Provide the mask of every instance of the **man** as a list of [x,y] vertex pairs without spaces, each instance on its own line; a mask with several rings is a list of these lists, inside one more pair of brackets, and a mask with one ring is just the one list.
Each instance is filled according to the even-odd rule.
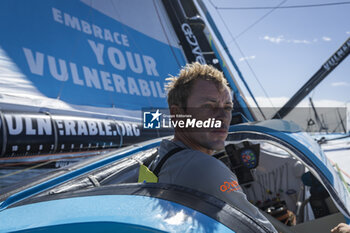
[[[159,156],[150,167],[153,172],[162,159],[171,151],[179,147],[184,149],[175,153],[164,162],[158,174],[158,181],[161,183],[167,183],[179,185],[195,189],[210,194],[243,211],[274,232],[276,231],[269,221],[259,212],[257,208],[247,201],[246,197],[238,183],[236,175],[223,163],[217,159],[211,156],[215,151],[220,150],[224,148],[224,142],[228,134],[228,129],[231,119],[231,113],[233,106],[232,99],[227,82],[221,72],[210,66],[197,63],[193,63],[188,65],[180,71],[179,76],[171,78],[168,87],[168,102],[170,114],[174,116],[174,120],[178,120],[178,116],[192,116],[192,119],[201,120],[214,119],[221,123],[219,128],[212,127],[203,129],[175,127],[175,132],[173,140],[163,140],[159,149]],[[234,184],[230,188],[227,184]]]

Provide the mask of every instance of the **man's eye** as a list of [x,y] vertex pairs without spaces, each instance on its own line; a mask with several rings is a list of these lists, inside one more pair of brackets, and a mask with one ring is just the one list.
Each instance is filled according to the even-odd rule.
[[207,104],[202,107],[210,109],[215,108],[215,106],[211,104]]
[[233,107],[232,106],[228,106],[224,108],[226,111],[232,111],[233,109]]

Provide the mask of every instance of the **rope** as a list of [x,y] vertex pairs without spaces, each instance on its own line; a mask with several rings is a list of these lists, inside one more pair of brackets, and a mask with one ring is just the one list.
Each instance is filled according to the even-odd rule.
[[0,179],[12,176],[18,174],[22,173],[29,170],[43,166],[52,162],[57,161],[57,159],[55,160],[50,160],[40,164],[38,164],[34,166],[27,168],[11,173],[1,176],[0,175]]
[[337,164],[335,164],[335,166],[337,170],[340,177],[340,178],[344,184],[348,192],[350,193],[350,189],[349,185],[345,180],[342,174],[344,173],[342,171]]

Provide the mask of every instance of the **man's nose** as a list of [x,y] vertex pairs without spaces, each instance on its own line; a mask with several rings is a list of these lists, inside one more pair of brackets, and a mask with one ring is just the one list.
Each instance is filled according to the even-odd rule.
[[224,108],[217,108],[215,116],[215,118],[219,120],[226,121],[230,119],[231,115],[231,111],[229,111]]

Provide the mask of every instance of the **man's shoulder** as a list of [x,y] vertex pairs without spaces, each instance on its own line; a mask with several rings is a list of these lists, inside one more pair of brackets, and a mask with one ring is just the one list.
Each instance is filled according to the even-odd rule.
[[209,155],[197,150],[187,149],[182,151],[182,156],[187,157],[191,160],[191,163],[188,165],[197,166],[204,166],[206,170],[212,169],[215,168],[223,168],[222,165],[226,166],[221,162],[221,161],[210,155]]
[[180,162],[180,161],[184,162],[188,162],[187,166],[185,166],[189,169],[191,169],[191,167],[201,166],[205,166],[207,171],[209,169],[214,169],[218,168],[226,170],[226,169],[230,170],[221,161],[212,156],[202,152],[198,150],[194,150],[185,146],[183,143],[179,142],[175,142],[168,140],[163,140],[160,145],[159,152],[160,157],[162,157],[167,153],[177,147],[180,147],[184,149],[180,151],[175,154],[169,158],[169,162],[176,162],[174,161]]

